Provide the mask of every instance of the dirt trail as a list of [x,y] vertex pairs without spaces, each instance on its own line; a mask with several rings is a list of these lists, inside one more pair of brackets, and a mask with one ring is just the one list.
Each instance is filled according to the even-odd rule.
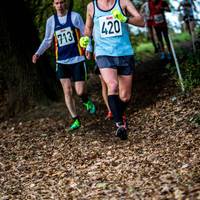
[[200,199],[200,128],[195,117],[199,114],[200,100],[200,88],[196,88],[188,95],[182,96],[174,81],[169,74],[164,65],[155,57],[154,59],[137,66],[136,73],[134,80],[133,97],[127,112],[129,123],[129,140],[121,141],[115,137],[112,122],[104,120],[105,108],[100,95],[100,84],[98,79],[95,75],[91,76],[89,90],[96,102],[98,111],[96,117],[89,116],[80,105],[79,111],[82,121],[82,128],[72,135],[65,133],[64,126],[68,124],[65,106],[62,102],[45,107],[38,107],[24,114],[23,119],[5,121],[0,124],[0,199],[4,200],[31,199],[53,199],[57,200],[72,199],[155,199]]

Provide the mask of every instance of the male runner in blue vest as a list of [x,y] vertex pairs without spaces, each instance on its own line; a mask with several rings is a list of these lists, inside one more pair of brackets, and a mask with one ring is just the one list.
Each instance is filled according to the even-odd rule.
[[[53,15],[47,19],[45,36],[39,48],[33,56],[31,62],[36,63],[38,59],[52,44],[54,39],[55,54],[56,60],[56,73],[57,77],[60,81],[64,92],[65,102],[73,121],[68,130],[71,131],[76,129],[81,126],[79,118],[77,114],[75,104],[75,100],[73,96],[73,90],[72,86],[74,81],[75,90],[78,96],[82,99],[83,103],[87,110],[91,113],[95,113],[95,107],[91,100],[90,100],[85,92],[85,86],[86,72],[84,52],[79,43],[80,36],[84,34],[84,25],[83,21],[81,17],[78,13],[72,11],[72,5],[73,1],[69,4],[68,0],[54,0],[53,5],[57,13]],[[91,51],[89,44],[87,51]]]

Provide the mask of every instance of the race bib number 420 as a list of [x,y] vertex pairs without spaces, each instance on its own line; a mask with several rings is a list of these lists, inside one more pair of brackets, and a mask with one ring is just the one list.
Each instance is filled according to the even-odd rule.
[[55,34],[56,34],[56,36],[58,43],[59,47],[60,47],[74,43],[75,43],[75,42],[74,38],[73,33],[70,27],[66,27],[68,28],[64,28],[60,30],[57,30]]
[[111,37],[120,36],[122,35],[122,31],[121,22],[118,20],[113,18],[113,16],[103,16],[105,17],[101,17],[99,18],[100,28],[100,34],[102,38]]

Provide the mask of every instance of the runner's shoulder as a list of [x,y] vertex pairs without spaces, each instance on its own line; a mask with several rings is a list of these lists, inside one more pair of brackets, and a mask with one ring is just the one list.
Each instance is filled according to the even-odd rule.
[[51,24],[54,23],[54,15],[52,15],[47,19],[46,23],[49,25],[53,25]]
[[74,11],[71,11],[71,15],[74,17],[81,17],[81,16],[78,12]]
[[94,3],[92,0],[89,4],[88,2],[87,8],[87,12],[92,18],[94,14]]

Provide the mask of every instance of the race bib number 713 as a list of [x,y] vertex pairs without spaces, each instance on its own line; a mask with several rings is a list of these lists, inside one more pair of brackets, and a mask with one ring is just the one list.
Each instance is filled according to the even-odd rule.
[[105,17],[101,17],[99,18],[100,28],[100,34],[102,38],[111,37],[120,36],[122,35],[122,31],[121,22],[118,20],[113,18],[113,16],[103,16]]
[[55,34],[56,34],[56,39],[57,37],[59,47],[60,47],[74,43],[75,43],[75,42],[74,38],[73,33],[70,27],[66,27],[68,28],[64,28],[60,30],[57,30]]

